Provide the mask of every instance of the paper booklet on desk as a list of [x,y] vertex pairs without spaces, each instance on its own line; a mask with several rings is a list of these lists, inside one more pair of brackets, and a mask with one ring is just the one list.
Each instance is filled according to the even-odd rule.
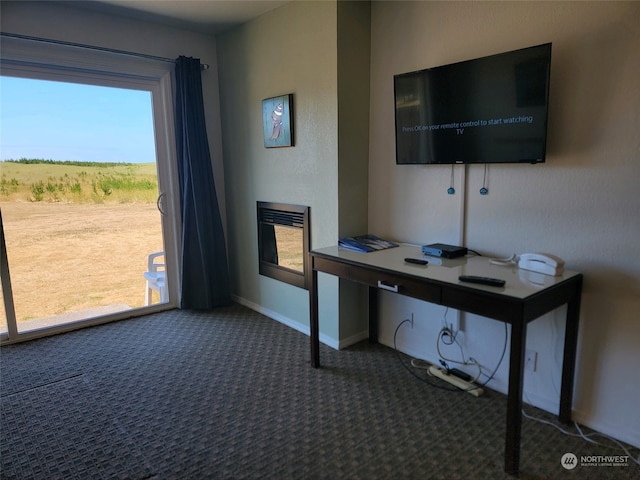
[[367,235],[363,235],[352,237],[344,237],[339,239],[338,246],[344,248],[355,251],[366,253],[396,247],[398,246],[398,244],[378,237],[374,235],[369,234]]

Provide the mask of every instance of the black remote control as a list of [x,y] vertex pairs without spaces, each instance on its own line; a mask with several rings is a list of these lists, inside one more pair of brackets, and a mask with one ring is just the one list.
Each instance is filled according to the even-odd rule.
[[413,258],[409,258],[409,257],[404,259],[405,262],[415,264],[423,265],[427,265],[428,263],[428,261],[423,259]]
[[505,280],[494,278],[469,275],[462,275],[458,277],[460,281],[485,285],[501,287],[505,285]]

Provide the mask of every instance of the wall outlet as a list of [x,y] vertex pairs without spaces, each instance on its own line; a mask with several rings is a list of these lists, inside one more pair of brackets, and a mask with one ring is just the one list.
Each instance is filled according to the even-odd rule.
[[460,330],[460,311],[456,310],[448,309],[442,321],[442,327],[450,329],[454,333]]
[[526,350],[525,355],[525,370],[532,371],[530,372],[535,372],[537,369],[537,362],[538,352],[531,350]]

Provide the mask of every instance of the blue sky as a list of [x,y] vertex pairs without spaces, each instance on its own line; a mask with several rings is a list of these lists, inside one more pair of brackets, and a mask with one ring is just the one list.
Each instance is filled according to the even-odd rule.
[[152,115],[151,92],[143,91],[0,76],[0,160],[27,158],[82,161],[143,163],[155,162],[155,152]]

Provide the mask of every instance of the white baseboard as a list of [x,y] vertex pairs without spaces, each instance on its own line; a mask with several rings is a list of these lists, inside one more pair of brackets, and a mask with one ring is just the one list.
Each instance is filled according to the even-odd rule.
[[[248,308],[264,315],[306,335],[310,337],[310,330],[309,326],[303,325],[296,321],[248,300],[234,295],[232,295],[232,299],[238,303]],[[319,336],[319,341],[328,346],[336,350],[343,348],[342,343],[333,338],[321,333]]]

